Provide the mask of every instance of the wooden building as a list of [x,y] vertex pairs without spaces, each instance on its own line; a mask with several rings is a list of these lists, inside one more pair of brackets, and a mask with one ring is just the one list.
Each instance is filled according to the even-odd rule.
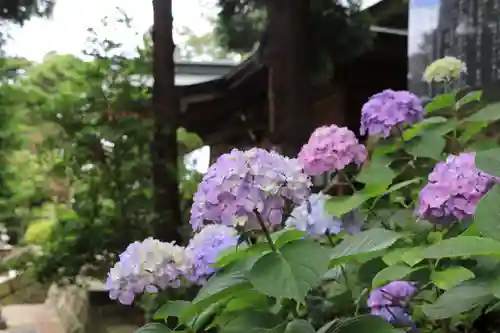
[[[178,87],[181,100],[181,124],[187,129],[200,135],[206,144],[211,146],[211,155],[217,156],[235,147],[247,147],[265,143],[266,135],[273,126],[279,126],[268,111],[267,88],[268,75],[265,66],[258,62],[257,57],[249,57],[248,59],[221,77],[206,82]],[[407,89],[407,37],[408,13],[406,0],[383,0],[368,9],[377,23],[371,27],[375,35],[373,47],[363,55],[342,67],[335,70],[335,74],[329,81],[314,87],[312,111],[311,115],[316,126],[332,123],[345,126],[358,133],[361,107],[371,95],[385,89]]]

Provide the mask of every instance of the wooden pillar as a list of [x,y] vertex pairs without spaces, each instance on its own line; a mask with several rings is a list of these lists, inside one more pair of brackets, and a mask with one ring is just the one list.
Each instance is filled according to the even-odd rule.
[[309,0],[268,0],[269,48],[266,55],[266,62],[269,69],[269,90],[268,94],[270,115],[270,138],[273,144],[282,148],[283,154],[293,157],[297,154],[313,128],[313,122],[310,111],[310,77],[309,50],[308,46],[310,42],[309,19]]

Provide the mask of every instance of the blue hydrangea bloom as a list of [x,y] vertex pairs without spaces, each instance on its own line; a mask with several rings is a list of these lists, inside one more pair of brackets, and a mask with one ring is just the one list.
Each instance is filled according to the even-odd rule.
[[328,213],[325,209],[325,202],[331,197],[328,195],[321,192],[317,194],[313,194],[302,204],[294,208],[291,214],[285,223],[287,228],[294,228],[308,233],[310,236],[315,238],[323,236],[328,232],[330,234],[337,234],[343,231],[351,233],[359,232],[363,221],[359,218],[355,219],[353,218],[341,219]]
[[197,234],[192,238],[186,249],[186,255],[190,263],[190,268],[187,278],[191,281],[202,285],[207,279],[216,270],[211,266],[215,263],[218,256],[222,251],[238,244],[238,235],[236,229],[223,225],[207,225]]
[[310,188],[312,184],[308,176],[303,172],[302,167],[298,160],[285,157],[276,152],[258,148],[253,148],[246,151],[234,149],[228,154],[221,155],[209,169],[202,179],[194,196],[190,219],[190,223],[194,230],[198,230],[208,223],[222,224],[230,227],[241,226],[252,228],[260,227],[255,211],[259,213],[264,221],[271,226],[279,226],[282,222],[283,211],[287,200],[298,205],[310,195]]
[[186,273],[188,265],[188,261],[186,257],[184,248],[173,243],[163,242],[150,237],[141,242],[137,242],[131,243],[123,253],[119,255],[119,260],[107,275],[106,286],[111,299],[117,299],[120,303],[128,305],[132,303],[136,295],[145,292],[155,293],[166,288],[171,287],[176,288],[180,286],[180,280]]

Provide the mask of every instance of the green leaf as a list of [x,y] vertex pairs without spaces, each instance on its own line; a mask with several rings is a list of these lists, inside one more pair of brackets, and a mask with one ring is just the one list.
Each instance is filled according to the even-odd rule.
[[279,248],[288,243],[292,241],[302,239],[307,236],[307,233],[303,231],[295,229],[283,229],[281,230],[276,232],[272,234],[271,235],[271,239],[272,238],[276,247]]
[[411,155],[416,157],[429,158],[436,160],[441,160],[443,151],[446,145],[446,140],[442,136],[428,133],[424,133],[424,135],[420,136],[416,141],[411,143],[405,147],[406,152]]
[[473,279],[475,275],[472,271],[460,266],[456,266],[440,271],[433,271],[431,274],[431,280],[435,285],[441,289],[446,290],[450,289],[465,281]]
[[411,267],[404,265],[392,265],[394,266],[389,266],[383,269],[377,273],[373,279],[372,284],[372,288],[376,288],[381,286],[391,281],[396,280],[400,280],[406,277],[413,272],[422,268],[423,267]]
[[327,331],[329,333],[362,333],[366,332],[375,333],[395,333],[396,330],[394,328],[388,321],[378,316],[368,315],[364,315],[337,321],[339,322]]
[[500,147],[495,149],[485,150],[477,152],[475,157],[475,161],[477,168],[491,175],[496,177],[500,177]]
[[498,120],[500,120],[500,103],[492,103],[481,109],[475,113],[468,117],[464,119],[464,121],[469,122],[494,122]]
[[465,144],[466,143],[470,140],[483,129],[488,126],[488,122],[471,122],[473,123],[468,123],[467,125],[458,139],[461,144]]
[[369,199],[375,195],[369,195],[360,191],[350,196],[336,196],[331,198],[327,200],[325,204],[325,208],[327,212],[336,216],[341,216],[350,211],[360,206]]
[[136,330],[135,333],[160,333],[171,332],[171,330],[166,326],[160,323],[149,323]]
[[286,326],[285,333],[316,333],[315,329],[314,328],[308,321],[300,319],[296,319],[292,321]]
[[234,319],[227,324],[218,331],[221,333],[240,333],[244,332],[253,333],[268,333],[283,332],[285,326],[281,319],[277,316],[273,314],[264,312],[252,311],[247,311],[249,312],[244,312],[238,317]]
[[390,251],[383,256],[382,259],[386,265],[390,266],[404,262],[402,258],[402,255],[410,249],[408,248],[399,248]]
[[459,109],[463,107],[465,105],[472,102],[477,102],[481,100],[482,96],[482,91],[480,90],[476,90],[478,91],[472,91],[468,93],[460,99],[458,100],[456,104],[456,108]]
[[365,184],[379,183],[387,185],[391,184],[393,179],[396,177],[396,173],[390,168],[391,160],[384,156],[380,156],[378,157],[372,158],[369,162],[365,164],[360,172],[356,178],[356,180]]
[[191,305],[191,302],[182,300],[175,300],[173,301],[169,301],[158,309],[155,313],[153,317],[153,319],[157,320],[166,319],[169,317],[180,317],[182,312],[188,307]]
[[471,310],[477,307],[483,306],[490,302],[493,299],[488,284],[474,281],[470,281],[459,285],[443,293],[434,304],[427,304],[422,307],[423,311],[431,320],[435,320],[449,318]]
[[385,191],[385,194],[388,194],[396,191],[406,187],[413,184],[420,182],[422,179],[421,177],[417,177],[409,180],[403,181],[399,183],[395,184]]
[[402,237],[402,235],[398,233],[388,230],[375,228],[360,233],[353,236],[348,236],[338,245],[333,249],[331,257],[332,260],[347,259],[351,257],[367,254],[383,250],[389,247]]
[[447,94],[442,94],[437,96],[430,102],[425,106],[425,112],[427,113],[431,113],[440,110],[445,109],[449,109],[453,107],[455,103],[455,93],[445,93]]
[[474,223],[481,234],[493,239],[500,240],[500,184],[496,184],[480,201],[477,206],[476,211],[474,218]]
[[412,267],[419,263],[424,259],[422,256],[422,251],[426,249],[425,247],[421,246],[417,246],[407,251],[402,254],[402,260],[407,264]]
[[239,292],[250,289],[251,286],[246,277],[248,272],[248,268],[255,260],[253,257],[244,262],[237,262],[218,272],[208,280],[206,284],[200,289],[197,295],[192,302],[192,305],[183,310],[179,319],[182,322],[187,322],[197,315],[205,310],[209,306],[219,301],[233,297]]
[[224,267],[239,260],[247,257],[256,256],[260,255],[271,250],[268,244],[264,242],[252,245],[249,247],[244,244],[239,245],[241,246],[231,248],[224,251],[218,256],[217,262],[211,266],[216,267]]
[[403,132],[403,139],[406,141],[410,140],[419,135],[424,129],[433,124],[443,123],[447,121],[446,117],[444,117],[438,116],[434,117],[427,118],[420,122],[415,124],[411,127],[407,129]]
[[490,255],[500,256],[500,242],[489,238],[470,236],[460,236],[452,238],[446,239],[440,242],[430,246],[422,251],[421,254],[422,258],[435,259],[473,256]]
[[273,252],[267,254],[257,260],[251,269],[249,279],[255,289],[267,295],[280,299],[287,298],[296,300],[302,302],[308,291],[315,286],[328,270],[329,255],[327,250],[317,243],[307,240],[298,240],[286,244],[281,248],[279,253]]

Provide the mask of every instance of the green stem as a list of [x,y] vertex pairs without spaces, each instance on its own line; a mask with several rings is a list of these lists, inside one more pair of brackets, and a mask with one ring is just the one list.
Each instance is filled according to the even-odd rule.
[[271,248],[273,252],[277,252],[277,249],[270,235],[269,231],[264,222],[261,215],[260,214],[256,209],[254,212],[257,218],[259,224],[264,233],[268,243]]

